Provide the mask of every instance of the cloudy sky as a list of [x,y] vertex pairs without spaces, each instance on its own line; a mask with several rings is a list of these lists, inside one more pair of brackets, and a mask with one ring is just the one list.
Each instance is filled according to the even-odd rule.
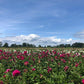
[[19,43],[26,42],[38,45],[38,44],[45,45],[55,45],[63,43],[68,43],[72,44],[74,42],[84,42],[84,0],[0,0],[0,41],[4,42],[15,43]]

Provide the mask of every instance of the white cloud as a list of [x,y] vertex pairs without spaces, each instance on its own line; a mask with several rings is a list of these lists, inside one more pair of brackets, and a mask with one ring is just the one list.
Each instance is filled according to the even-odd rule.
[[52,45],[65,44],[71,43],[69,44],[71,44],[76,41],[72,40],[73,39],[62,39],[54,37],[41,37],[38,35],[34,34],[30,34],[28,35],[23,35],[11,37],[8,37],[0,38],[0,41],[2,41],[4,45],[5,41],[6,42],[10,44],[16,43],[17,44],[22,44],[24,42],[37,45],[37,46],[40,45],[44,46],[45,45],[50,45],[54,46]]
[[71,42],[72,41],[71,37],[70,39],[66,40],[67,42]]

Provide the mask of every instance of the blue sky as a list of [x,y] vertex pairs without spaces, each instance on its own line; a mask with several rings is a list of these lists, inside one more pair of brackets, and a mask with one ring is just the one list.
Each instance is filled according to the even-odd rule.
[[73,42],[78,41],[82,41],[83,43],[84,37],[84,0],[0,0],[0,34],[1,40],[2,42],[2,38],[7,39],[7,37],[10,37],[9,41],[11,38],[12,37],[17,37],[17,36],[21,37],[21,35],[25,36],[29,36],[33,35],[38,36],[41,40],[44,39],[53,37],[56,41],[56,39],[67,40],[72,39]]

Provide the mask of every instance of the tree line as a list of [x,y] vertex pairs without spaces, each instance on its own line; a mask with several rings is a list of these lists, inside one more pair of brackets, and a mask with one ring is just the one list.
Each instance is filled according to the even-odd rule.
[[56,48],[54,47],[59,48],[65,47],[64,48],[70,47],[77,48],[84,48],[84,43],[82,43],[76,42],[71,45],[72,44],[61,44],[54,46],[49,45],[45,46],[40,45],[36,46],[37,45],[27,43],[17,44],[12,44],[9,46],[9,44],[8,43],[4,43],[3,46],[1,41],[0,43],[0,47],[31,47],[29,48],[42,47],[52,47]]

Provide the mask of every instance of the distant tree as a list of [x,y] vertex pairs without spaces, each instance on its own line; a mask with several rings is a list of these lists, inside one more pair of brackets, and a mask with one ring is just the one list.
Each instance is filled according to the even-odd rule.
[[27,47],[27,43],[23,43],[22,45],[23,47]]
[[2,47],[2,42],[0,42],[0,47]]
[[32,48],[37,47],[33,44],[29,44],[29,47],[34,47]]
[[71,47],[71,45],[69,44],[65,44],[65,47]]
[[21,47],[23,46],[19,44],[18,46],[17,44],[17,47]]
[[34,49],[36,47],[33,43],[32,46]]
[[84,43],[76,43],[78,42],[74,43],[73,42],[72,47],[84,48],[82,47],[84,47]]
[[60,44],[59,47],[65,47],[65,45],[64,44]]
[[23,42],[22,47],[36,47],[34,44],[24,43]]
[[11,44],[10,48],[11,47],[17,47],[17,45],[15,44]]
[[47,47],[51,47],[51,45],[47,45]]
[[38,45],[39,48],[43,46],[39,45]]
[[6,43],[2,46],[5,47],[9,47],[8,44],[9,43]]

